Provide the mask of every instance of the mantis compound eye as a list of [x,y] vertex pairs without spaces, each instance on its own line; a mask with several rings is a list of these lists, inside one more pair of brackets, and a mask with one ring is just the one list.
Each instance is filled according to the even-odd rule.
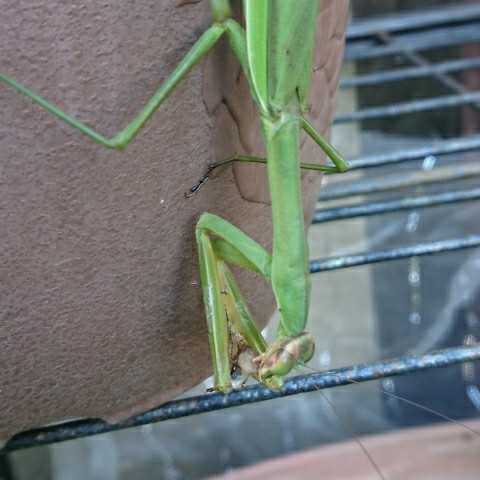
[[281,377],[286,375],[295,367],[308,362],[313,356],[315,347],[314,340],[311,334],[303,332],[293,337],[285,337],[272,345],[265,353],[256,359],[259,366],[259,370],[258,374],[260,381],[265,382],[272,377],[276,376]]

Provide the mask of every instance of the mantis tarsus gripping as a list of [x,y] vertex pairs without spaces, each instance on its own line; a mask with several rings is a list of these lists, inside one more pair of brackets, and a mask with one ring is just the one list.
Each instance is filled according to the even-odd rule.
[[[224,161],[250,161],[266,163],[270,187],[274,236],[272,254],[221,217],[206,213],[201,216],[196,228],[201,278],[215,380],[215,388],[222,391],[230,390],[232,369],[239,366],[271,388],[280,388],[284,376],[293,368],[307,362],[313,354],[314,346],[313,338],[305,331],[309,305],[310,281],[308,267],[308,251],[305,237],[300,175],[300,168],[323,171],[329,173],[346,171],[347,165],[335,149],[319,135],[305,117],[311,77],[318,0],[244,0],[245,29],[232,18],[229,0],[210,0],[214,23],[201,36],[169,77],[158,89],[140,112],[126,127],[109,139],[61,110],[15,80],[0,74],[0,80],[28,97],[51,113],[105,147],[122,149],[128,145],[151,116],[188,72],[210,51],[221,37],[225,35],[249,82],[251,94],[258,108],[268,158],[240,157]],[[251,316],[228,264],[236,265],[258,273],[271,283],[281,317],[277,340],[268,346]],[[332,166],[299,163],[299,139],[302,131],[309,135],[333,162]]]

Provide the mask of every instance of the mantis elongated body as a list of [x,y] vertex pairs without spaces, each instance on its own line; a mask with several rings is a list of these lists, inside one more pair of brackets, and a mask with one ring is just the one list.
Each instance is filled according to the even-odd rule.
[[[197,41],[172,74],[151,98],[130,124],[111,138],[107,138],[69,115],[9,77],[0,76],[0,80],[16,89],[59,118],[105,147],[120,149],[125,148],[181,80],[214,46],[225,34],[249,82],[252,96],[258,107],[267,153],[267,166],[271,197],[274,234],[272,254],[232,225],[219,217],[209,214],[202,215],[196,229],[202,285],[210,342],[216,390],[227,391],[231,388],[231,372],[233,365],[247,368],[260,381],[273,388],[280,386],[283,378],[291,369],[308,361],[313,353],[313,338],[304,331],[308,315],[309,293],[308,253],[304,231],[304,221],[300,187],[299,140],[302,129],[312,137],[334,162],[334,166],[306,166],[328,172],[346,170],[346,164],[332,147],[322,139],[305,118],[312,66],[317,0],[246,0],[244,4],[245,30],[231,16],[231,9],[228,0],[211,0],[213,24]],[[256,272],[271,282],[281,318],[277,340],[269,347],[256,327],[227,264],[233,264]]]

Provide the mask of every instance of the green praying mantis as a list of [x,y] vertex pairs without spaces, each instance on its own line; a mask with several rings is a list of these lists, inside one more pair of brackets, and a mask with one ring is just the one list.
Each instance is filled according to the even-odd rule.
[[[252,97],[257,106],[266,147],[267,159],[239,156],[217,164],[224,164],[232,161],[266,163],[271,197],[273,232],[273,250],[271,254],[237,228],[218,216],[206,213],[201,216],[196,229],[201,278],[216,390],[227,392],[232,388],[232,371],[239,368],[270,388],[280,388],[284,378],[294,368],[305,365],[314,353],[313,337],[305,332],[309,307],[310,282],[308,264],[308,250],[305,235],[300,176],[301,168],[331,173],[347,171],[347,165],[338,152],[318,134],[306,118],[312,67],[318,0],[243,0],[245,29],[233,19],[229,0],[210,0],[213,24],[198,40],[170,76],[159,88],[132,122],[111,138],[107,138],[69,115],[9,77],[0,74],[0,80],[28,97],[54,115],[104,147],[122,150],[130,143],[156,110],[191,69],[205,57],[221,37],[226,37],[248,80]],[[230,269],[232,264],[260,274],[271,283],[280,314],[280,324],[275,342],[268,345],[255,323]],[[332,166],[299,163],[299,139],[302,131],[311,137],[333,162]],[[383,392],[400,400],[400,396]],[[407,400],[412,405],[423,407]]]
[[[242,156],[232,160],[266,163],[270,190],[273,228],[273,249],[271,254],[233,225],[216,215],[204,213],[198,221],[196,232],[202,287],[216,390],[227,392],[232,388],[232,370],[239,368],[270,388],[280,388],[284,378],[291,370],[308,362],[314,353],[314,338],[305,331],[309,308],[310,281],[308,263],[308,249],[305,235],[300,176],[301,167],[330,173],[347,171],[347,165],[338,152],[320,136],[306,118],[312,68],[318,0],[243,0],[244,29],[233,17],[229,0],[210,0],[213,23],[199,38],[173,72],[130,123],[110,139],[64,112],[12,78],[0,74],[0,80],[28,97],[46,110],[104,147],[122,150],[126,147],[182,79],[215,45],[222,36],[226,37],[248,80],[251,94],[257,106],[267,153],[266,159]],[[239,266],[261,275],[271,284],[280,315],[280,323],[276,340],[268,345],[255,323],[236,282],[229,265]],[[302,130],[311,137],[334,163],[330,166],[299,163],[299,141]]]

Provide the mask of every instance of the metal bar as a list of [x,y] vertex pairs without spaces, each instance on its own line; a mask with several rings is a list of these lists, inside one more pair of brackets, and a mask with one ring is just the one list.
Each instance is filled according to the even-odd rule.
[[441,167],[431,170],[425,171],[421,170],[413,171],[405,171],[398,174],[383,177],[369,178],[353,182],[339,182],[328,184],[320,191],[319,201],[329,201],[359,195],[364,195],[391,191],[397,189],[409,188],[447,182],[464,180],[474,178],[480,176],[480,163],[476,162],[470,162],[451,166]]
[[[465,96],[470,93],[461,83],[444,73],[437,73],[432,76],[445,87],[455,93],[455,94]],[[430,65],[429,60],[419,53],[406,48],[400,53],[414,65],[424,67]],[[394,39],[389,32],[379,32],[377,36],[380,41],[387,45],[391,45],[393,43]],[[474,103],[469,107],[474,108],[478,108],[478,103]]]
[[455,191],[415,197],[403,197],[398,199],[383,201],[366,203],[358,205],[349,205],[333,208],[319,209],[315,211],[312,223],[317,224],[345,219],[363,217],[386,213],[397,212],[410,209],[431,207],[469,201],[480,200],[480,187],[474,189]]
[[380,361],[317,373],[293,377],[287,380],[281,390],[273,391],[259,384],[226,394],[214,393],[169,402],[153,410],[133,417],[128,420],[114,425],[98,420],[76,421],[34,430],[16,435],[4,447],[3,452],[50,444],[162,421],[179,418],[282,397],[355,383],[374,380],[437,368],[480,359],[480,346],[470,346],[445,349],[422,355],[404,356],[385,361]]
[[416,148],[412,149],[390,152],[386,154],[372,155],[357,158],[349,162],[350,170],[355,170],[365,168],[377,167],[410,161],[422,159],[428,156],[435,155],[441,155],[471,151],[480,149],[480,135],[473,135],[466,137],[462,137],[439,141],[425,147]]
[[[453,77],[445,73],[433,73],[432,76],[441,84],[448,89],[452,91],[457,94],[464,95],[470,93],[470,92],[462,83],[458,81]],[[414,52],[406,49],[403,53],[404,56],[415,65],[424,67],[431,65],[430,61],[418,52]],[[480,106],[478,102],[468,106],[471,108],[478,110]],[[390,43],[392,38],[386,33],[386,37]]]
[[406,50],[415,51],[425,50],[474,43],[480,41],[480,30],[479,23],[434,29],[425,31],[419,31],[397,34],[389,45],[378,45],[377,41],[371,39],[348,42],[345,51],[345,59],[349,61],[366,59],[389,55],[400,54]]
[[338,124],[351,122],[370,119],[395,117],[399,115],[406,114],[415,113],[423,111],[454,107],[479,102],[480,100],[480,92],[472,92],[464,94],[451,95],[399,103],[384,106],[368,108],[338,116],[334,120],[333,124]]
[[480,17],[480,5],[469,3],[463,3],[434,9],[417,10],[412,13],[399,13],[392,15],[380,16],[373,19],[361,20],[357,20],[348,27],[346,35],[348,40],[374,35],[379,31],[396,32],[442,25],[461,22],[468,22]]
[[387,82],[398,81],[424,77],[439,74],[449,73],[475,69],[480,68],[480,57],[450,61],[414,67],[402,68],[368,74],[346,77],[340,80],[340,88],[349,88],[383,84]]
[[[451,90],[455,93],[460,94],[466,94],[470,91],[467,89],[459,82],[454,78],[444,73],[433,73],[432,76],[438,81],[446,88]],[[427,66],[431,65],[430,61],[422,55],[417,52],[407,51],[404,52],[404,56],[410,60],[414,65],[421,66]],[[478,107],[478,103],[471,105],[476,108]]]
[[[433,77],[440,82],[443,86],[457,94],[463,95],[469,93],[467,89],[459,82],[445,73],[432,73]],[[419,53],[406,48],[407,49],[402,50],[401,55],[405,57],[409,61],[418,67],[427,67],[431,64],[429,60]],[[383,45],[392,45],[394,38],[389,31],[381,31],[377,33],[376,37]]]
[[425,243],[420,243],[410,246],[404,246],[390,249],[357,254],[351,254],[343,255],[317,260],[310,260],[310,273],[317,273],[353,267],[388,261],[398,260],[411,257],[429,255],[454,251],[480,246],[480,235],[470,235],[464,237]]

